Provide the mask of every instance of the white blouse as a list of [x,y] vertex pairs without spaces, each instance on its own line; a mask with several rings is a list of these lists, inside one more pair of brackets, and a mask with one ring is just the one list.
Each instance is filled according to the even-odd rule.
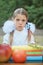
[[[15,30],[14,32],[13,39],[12,46],[17,45],[28,45],[30,43],[36,43],[34,41],[34,37],[32,35],[31,40],[28,44],[27,34],[28,36],[28,32],[25,28],[21,31]],[[10,34],[9,33],[5,35],[4,35],[3,39],[3,43],[9,44],[9,38]]]

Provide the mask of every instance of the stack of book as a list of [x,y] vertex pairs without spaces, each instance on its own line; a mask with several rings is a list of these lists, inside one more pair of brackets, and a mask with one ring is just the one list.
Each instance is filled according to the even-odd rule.
[[26,52],[27,56],[26,60],[29,61],[43,61],[43,50],[36,50],[32,49],[34,50],[27,50]]

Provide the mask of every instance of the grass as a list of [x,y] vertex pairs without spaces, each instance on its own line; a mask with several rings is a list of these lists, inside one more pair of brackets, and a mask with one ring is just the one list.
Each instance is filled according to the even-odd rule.
[[1,44],[3,40],[3,36],[0,36],[0,44]]
[[42,36],[38,35],[35,35],[35,42],[38,44],[43,45],[43,34]]

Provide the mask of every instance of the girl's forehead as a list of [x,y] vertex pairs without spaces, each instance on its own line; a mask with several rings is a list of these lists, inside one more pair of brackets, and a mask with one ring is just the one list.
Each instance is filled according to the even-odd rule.
[[22,14],[18,14],[15,16],[15,18],[19,18],[22,19],[20,18],[27,19],[26,15]]

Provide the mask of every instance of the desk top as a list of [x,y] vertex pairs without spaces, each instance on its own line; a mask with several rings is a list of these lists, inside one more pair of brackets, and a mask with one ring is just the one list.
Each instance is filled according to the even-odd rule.
[[0,63],[0,65],[43,65],[43,63]]

